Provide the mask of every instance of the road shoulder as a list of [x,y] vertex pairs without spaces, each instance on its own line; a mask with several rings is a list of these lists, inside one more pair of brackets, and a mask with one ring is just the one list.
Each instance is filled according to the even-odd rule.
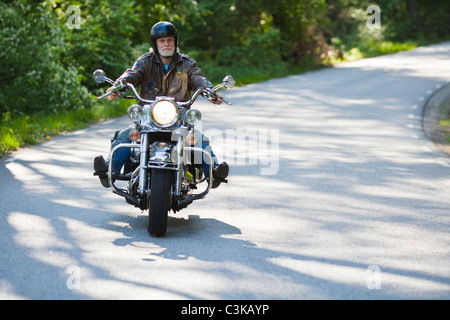
[[441,88],[433,95],[430,98],[425,105],[423,112],[422,119],[422,123],[425,134],[440,150],[450,156],[450,144],[447,140],[440,123],[441,121],[441,113],[439,109],[442,105],[446,104],[450,104],[450,83]]

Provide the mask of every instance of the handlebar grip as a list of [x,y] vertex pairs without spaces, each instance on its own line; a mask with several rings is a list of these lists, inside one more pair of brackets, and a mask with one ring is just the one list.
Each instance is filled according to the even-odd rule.
[[115,92],[109,91],[111,92],[108,92],[101,96],[98,96],[97,99],[98,100],[105,98],[109,96]]

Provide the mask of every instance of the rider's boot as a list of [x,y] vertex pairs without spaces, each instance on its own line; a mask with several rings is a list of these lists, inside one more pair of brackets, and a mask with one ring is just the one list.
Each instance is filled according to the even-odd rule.
[[213,169],[213,176],[214,178],[212,186],[213,189],[219,187],[222,182],[226,183],[228,182],[226,179],[229,173],[229,167],[227,163],[225,162],[224,162],[220,164],[220,165]]
[[100,179],[101,183],[105,188],[109,188],[110,186],[108,179],[108,166],[103,156],[100,155],[94,158],[94,171],[95,169],[94,175],[98,176]]

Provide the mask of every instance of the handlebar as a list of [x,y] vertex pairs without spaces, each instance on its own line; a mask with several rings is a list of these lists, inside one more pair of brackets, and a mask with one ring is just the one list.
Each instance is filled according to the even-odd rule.
[[[96,97],[99,100],[105,98],[113,94],[121,91],[125,89],[131,90],[133,94],[135,99],[140,103],[145,104],[152,104],[157,100],[148,100],[141,98],[135,87],[131,83],[127,83],[124,79],[119,80],[114,83],[112,80],[107,78],[107,82],[114,84],[114,89],[108,92],[101,96]],[[232,104],[221,97],[216,95],[216,91],[222,88],[227,87],[223,83],[211,88],[200,88],[194,91],[191,97],[191,99],[185,102],[176,102],[183,107],[192,105],[196,100],[201,93],[206,99],[217,99],[230,105]],[[129,98],[134,98],[132,97],[126,97]]]

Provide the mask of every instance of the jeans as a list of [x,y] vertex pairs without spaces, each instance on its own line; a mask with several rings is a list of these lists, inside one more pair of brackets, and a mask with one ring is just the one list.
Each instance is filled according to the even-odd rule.
[[[113,162],[113,171],[117,176],[120,172],[124,164],[125,164],[131,153],[131,149],[127,148],[121,148],[116,151],[114,155]],[[217,158],[213,152],[211,147],[209,143],[209,139],[202,133],[196,129],[196,140],[198,141],[195,146],[199,146],[201,140],[201,148],[209,152],[214,162],[214,168],[219,165]],[[133,141],[129,138],[129,134],[134,128],[130,127],[119,132],[117,139],[114,141],[113,146],[114,147],[122,143],[130,143]],[[205,161],[205,157],[202,157],[202,165],[205,175],[209,172],[210,164]],[[109,158],[105,161],[109,164],[110,159]]]

